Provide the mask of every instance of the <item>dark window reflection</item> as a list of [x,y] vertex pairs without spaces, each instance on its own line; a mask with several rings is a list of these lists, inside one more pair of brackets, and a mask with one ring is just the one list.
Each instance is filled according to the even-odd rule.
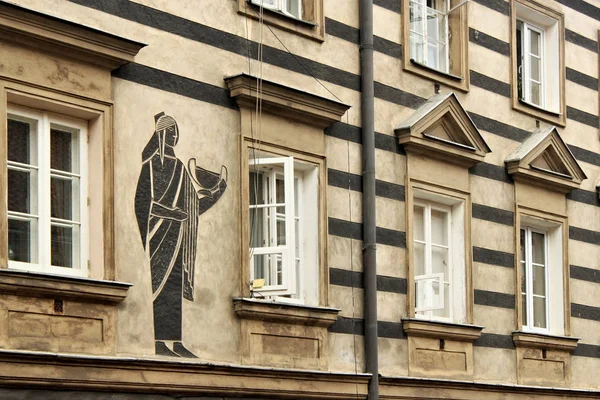
[[51,264],[55,266],[59,266],[71,268],[73,267],[73,227],[51,226]]
[[29,152],[30,146],[30,125],[24,122],[8,119],[8,152],[7,156],[9,161],[13,161],[25,164],[30,164],[30,156]]
[[9,168],[8,171],[8,210],[23,213],[31,213],[30,183],[31,173],[23,171],[13,170]]
[[72,172],[72,164],[71,145],[73,134],[70,132],[52,128],[51,131],[51,168],[57,170]]
[[51,177],[51,214],[52,218],[58,218],[68,220],[72,220],[72,181],[69,179],[63,179],[55,177]]
[[8,218],[8,246],[9,260],[24,262],[31,262],[31,253],[30,242],[31,228],[30,226],[31,222],[27,221],[17,220]]

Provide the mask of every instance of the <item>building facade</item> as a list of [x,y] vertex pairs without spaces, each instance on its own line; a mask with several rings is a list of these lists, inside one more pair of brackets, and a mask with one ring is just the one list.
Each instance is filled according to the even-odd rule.
[[0,397],[6,399],[160,399],[164,398],[345,399],[555,399],[600,397],[600,218],[599,54],[600,4],[593,0],[374,0],[372,8],[358,0],[18,0],[0,3],[0,112],[1,123],[0,229]]

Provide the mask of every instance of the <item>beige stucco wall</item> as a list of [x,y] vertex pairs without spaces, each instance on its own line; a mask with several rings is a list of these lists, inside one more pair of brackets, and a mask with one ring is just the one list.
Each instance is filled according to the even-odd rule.
[[[240,111],[117,78],[111,79],[114,112],[116,280],[133,283],[125,301],[116,308],[116,355],[154,357],[152,298],[149,261],[141,244],[133,203],[141,164],[141,153],[154,130],[154,115],[163,111],[177,120],[181,138],[174,152],[184,162],[195,156],[200,166],[214,171],[225,165],[229,170],[228,188],[217,204],[200,217],[195,278],[195,302],[183,301],[183,339],[187,347],[203,361],[241,364],[241,326],[230,299],[241,294],[240,258],[246,250],[240,248],[240,190]],[[224,89],[223,77],[249,71],[254,74],[261,70],[263,78],[332,99],[331,94],[313,77],[267,63],[261,64],[240,55],[63,0],[17,0],[17,4],[149,44],[136,57],[136,63]],[[236,14],[235,0],[204,0],[200,3],[181,0],[138,0],[140,4],[256,42],[261,40],[259,23]],[[443,185],[450,175],[461,182],[461,189],[470,193],[472,203],[515,212],[515,185],[471,174],[464,168],[449,165],[423,157],[410,164],[416,177]],[[287,48],[302,57],[355,75],[360,73],[358,45],[328,34],[323,44],[272,27]],[[472,85],[469,93],[455,93],[466,110],[521,129],[534,130],[536,119],[511,109],[511,99]],[[516,350],[473,346],[473,381],[517,384]],[[402,71],[401,60],[375,51],[375,80],[381,84],[426,98],[434,94],[433,82]],[[343,372],[365,372],[363,336],[344,333],[328,333],[328,370]],[[512,254],[515,250],[514,227],[473,218],[471,245]],[[323,138],[328,169],[361,175],[361,145],[325,134]],[[473,289],[515,295],[514,269],[476,262],[472,265]],[[362,241],[331,235],[327,239],[327,267],[362,272]],[[469,42],[469,68],[505,83],[510,83],[510,58]],[[380,374],[399,377],[408,375],[408,344],[406,338],[379,338]],[[510,18],[475,2],[469,2],[469,26],[503,41],[510,40]],[[361,192],[330,186],[327,190],[327,217],[361,223]],[[516,328],[516,310],[475,304],[472,322],[485,327],[484,333],[510,335]],[[376,178],[381,181],[398,185],[406,185],[407,155],[376,149]],[[341,309],[340,317],[363,319],[363,289],[330,285],[328,305]],[[375,131],[393,137],[395,128],[415,110],[376,97],[375,102]],[[377,275],[407,279],[405,248],[379,244],[377,248]],[[377,227],[406,232],[406,201],[377,197]],[[558,131],[567,143],[600,154],[598,129],[569,119],[565,128]],[[408,315],[406,293],[378,292],[378,320],[398,324]],[[600,207],[567,200],[566,211],[570,225],[600,233]],[[600,368],[599,358],[571,356],[571,387],[597,389],[597,380],[592,372]],[[566,66],[598,79],[598,54],[566,42]],[[375,34],[399,45],[401,40],[401,15],[375,5]],[[599,108],[597,91],[566,81],[566,105],[597,115]],[[600,270],[600,245],[569,240],[569,264]],[[325,0],[326,17],[358,29],[358,1]],[[599,22],[552,1],[552,6],[565,14],[566,27],[595,41]],[[480,132],[492,150],[484,161],[502,168],[505,159],[520,143],[483,130]],[[322,80],[325,86],[351,108],[341,122],[360,127],[360,92]],[[598,283],[571,280],[571,302],[600,307]],[[599,322],[573,317],[570,333],[586,344],[600,345]],[[580,187],[591,192],[600,180],[600,166],[584,162],[580,163],[588,178]],[[564,213],[564,196],[546,196],[539,190],[547,211]],[[283,51],[282,44],[264,27],[261,41],[266,45]],[[76,90],[65,83],[61,90]],[[5,45],[0,43],[0,53],[4,54]]]

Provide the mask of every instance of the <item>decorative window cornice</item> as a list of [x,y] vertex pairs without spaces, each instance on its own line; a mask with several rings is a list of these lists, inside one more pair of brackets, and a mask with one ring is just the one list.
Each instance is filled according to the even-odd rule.
[[261,91],[260,96],[257,89],[257,77],[246,74],[232,76],[224,78],[229,88],[231,97],[235,99],[239,106],[254,109],[259,98],[262,103],[262,110],[276,115],[323,128],[340,121],[343,116],[350,106],[342,103],[263,79],[261,83]]
[[458,100],[455,94],[451,92],[444,94],[437,94],[431,98],[395,129],[399,142],[408,152],[422,153],[426,155],[464,166],[469,167],[484,160],[485,155],[491,151],[478,129]]
[[568,192],[579,187],[582,181],[588,178],[584,172],[554,126],[543,128],[535,130],[530,137],[526,140],[506,158],[505,163],[508,173],[512,175],[514,179],[549,188],[561,192]]
[[5,41],[9,41],[49,52],[77,59],[112,70],[133,60],[135,55],[146,45],[142,43],[127,39],[82,25],[47,15],[15,5],[2,2],[0,6],[0,38]]

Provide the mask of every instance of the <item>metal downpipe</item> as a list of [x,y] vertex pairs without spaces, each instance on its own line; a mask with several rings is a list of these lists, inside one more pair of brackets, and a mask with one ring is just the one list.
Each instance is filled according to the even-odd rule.
[[376,200],[375,181],[375,150],[374,127],[374,93],[373,38],[373,0],[360,0],[360,40],[361,86],[362,156],[362,176],[363,190],[362,194],[363,214],[363,256],[364,290],[365,342],[366,371],[372,375],[369,385],[368,400],[378,400],[379,396],[378,340],[377,313],[376,252],[376,217],[375,206]]

